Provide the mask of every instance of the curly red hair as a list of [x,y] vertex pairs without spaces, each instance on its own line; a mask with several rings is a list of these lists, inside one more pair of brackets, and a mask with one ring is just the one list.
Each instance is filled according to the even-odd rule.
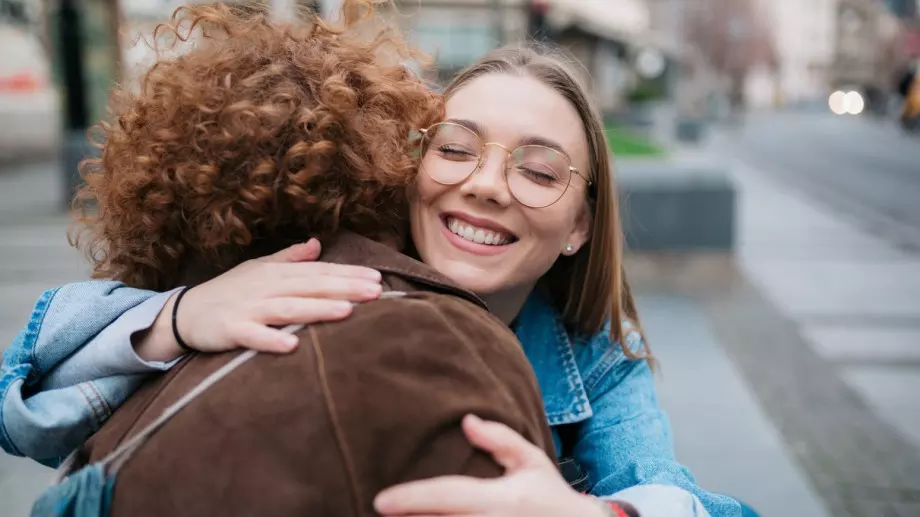
[[415,57],[396,33],[388,28],[371,40],[357,37],[354,24],[373,15],[371,1],[347,0],[345,29],[334,29],[317,18],[286,25],[273,23],[261,7],[231,8],[221,4],[179,7],[169,23],[159,26],[154,37],[173,36],[174,42],[195,40],[193,48],[176,58],[161,58],[144,77],[138,94],[117,88],[113,97],[114,122],[102,124],[101,158],[85,161],[80,171],[87,184],[76,195],[87,239],[76,242],[93,260],[93,276],[118,279],[133,287],[162,290],[175,286],[189,261],[207,263],[215,270],[229,269],[246,258],[246,250],[266,241],[278,246],[347,229],[379,240],[402,234],[407,218],[406,188],[414,179],[418,165],[410,156],[409,131],[430,125],[442,116],[442,100],[399,63],[386,64],[384,56]]

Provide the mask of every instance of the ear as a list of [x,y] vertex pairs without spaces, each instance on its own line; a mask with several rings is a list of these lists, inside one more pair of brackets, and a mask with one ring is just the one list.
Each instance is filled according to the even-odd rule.
[[590,239],[592,228],[592,214],[586,203],[581,209],[576,219],[575,224],[567,239],[563,245],[562,254],[569,256],[575,255]]

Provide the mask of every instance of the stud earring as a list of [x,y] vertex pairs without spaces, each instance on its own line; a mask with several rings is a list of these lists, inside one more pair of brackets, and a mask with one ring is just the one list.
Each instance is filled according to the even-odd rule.
[[568,253],[572,253],[574,250],[574,246],[571,244],[567,244],[565,248],[565,251]]

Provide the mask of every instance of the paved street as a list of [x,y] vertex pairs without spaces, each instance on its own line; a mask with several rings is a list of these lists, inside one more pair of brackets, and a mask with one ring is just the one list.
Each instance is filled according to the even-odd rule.
[[854,117],[841,117],[828,114],[798,113],[751,115],[743,128],[723,135],[715,143],[714,150],[722,155],[734,156],[831,207],[840,215],[850,217],[865,231],[888,240],[894,246],[920,250],[920,136],[903,134],[893,122]]

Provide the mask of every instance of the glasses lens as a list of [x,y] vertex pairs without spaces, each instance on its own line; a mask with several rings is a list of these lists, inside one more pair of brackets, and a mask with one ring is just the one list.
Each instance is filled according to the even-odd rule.
[[512,193],[518,201],[525,205],[536,208],[548,206],[560,199],[565,192],[571,179],[571,175],[569,162],[563,154],[550,148],[541,146],[524,146],[516,149],[512,154],[512,161],[508,173],[508,183]]
[[423,156],[421,166],[425,173],[435,181],[444,184],[455,184],[464,181],[475,169],[479,161],[482,148],[482,143],[478,135],[471,130],[461,125],[450,123],[441,123],[429,128],[422,143]]

